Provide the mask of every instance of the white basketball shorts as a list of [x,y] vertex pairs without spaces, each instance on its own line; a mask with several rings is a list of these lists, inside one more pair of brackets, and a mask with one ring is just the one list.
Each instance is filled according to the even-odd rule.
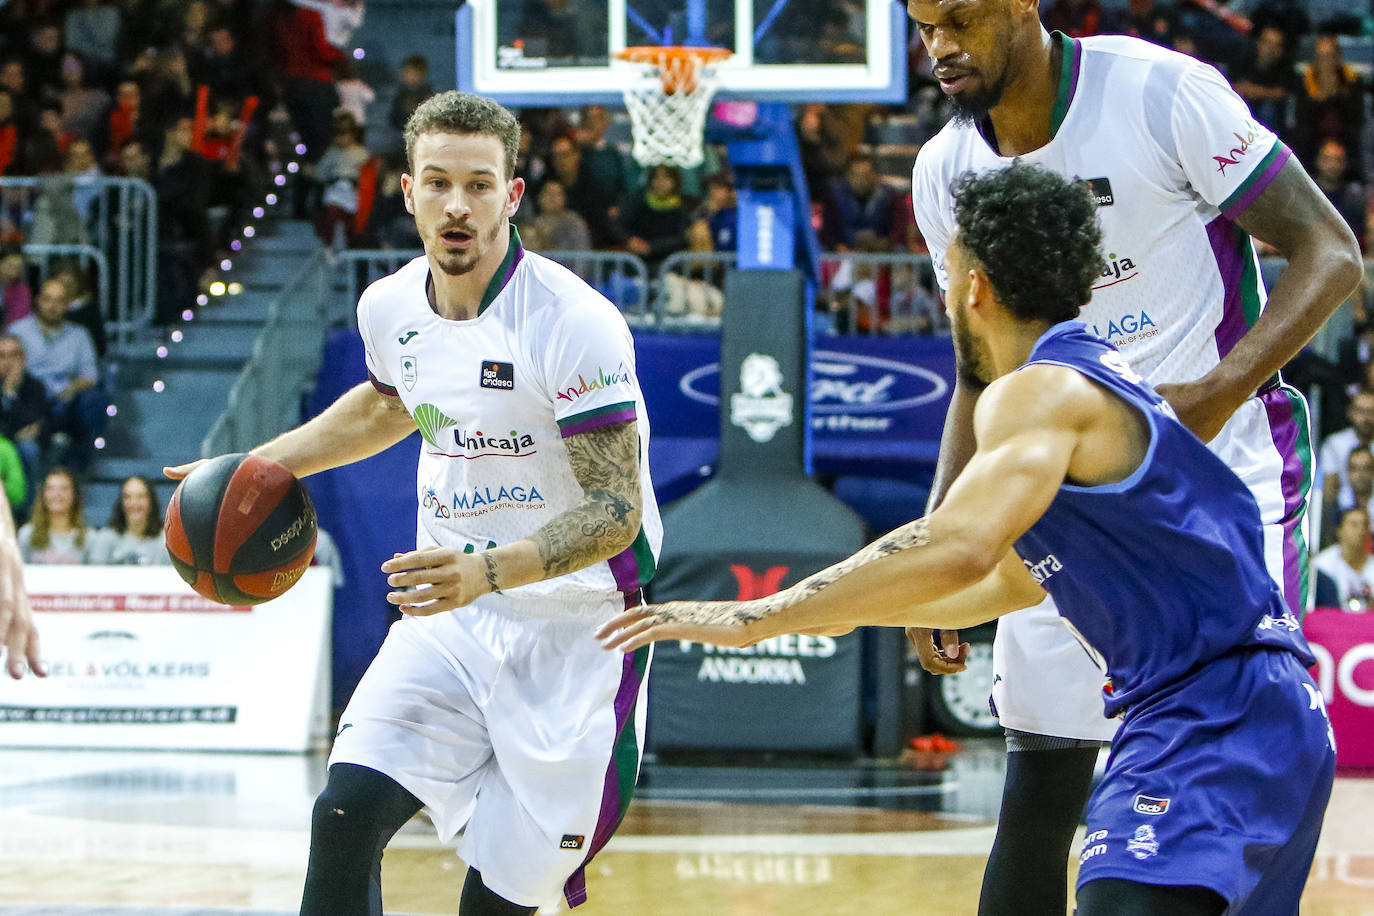
[[[1307,549],[1303,529],[1312,472],[1307,407],[1298,391],[1281,385],[1245,402],[1209,447],[1238,474],[1256,498],[1265,530],[1266,565],[1297,615],[1301,616],[1308,584]],[[1060,617],[1051,599],[1041,604],[1000,618],[994,645],[993,706],[1004,728],[1058,737],[1110,741],[1118,722],[1104,717],[1101,690],[1105,676]]]
[[610,839],[630,800],[642,755],[650,653],[645,650],[629,655],[603,650],[591,635],[597,623],[624,609],[623,599],[574,620],[511,616],[508,599],[492,594],[463,609],[424,618],[404,618],[394,625],[345,709],[329,762],[364,766],[388,775],[424,803],[443,842],[464,831],[456,851],[494,893],[523,906],[544,906],[563,893],[573,907],[586,898],[582,867]]

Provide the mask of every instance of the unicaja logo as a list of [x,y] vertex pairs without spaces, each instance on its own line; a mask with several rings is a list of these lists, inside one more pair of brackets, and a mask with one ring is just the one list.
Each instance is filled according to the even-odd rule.
[[783,375],[777,360],[771,355],[751,353],[742,361],[740,373],[740,392],[731,396],[731,423],[742,428],[756,442],[763,443],[771,441],[779,429],[793,423],[793,396],[782,390]]

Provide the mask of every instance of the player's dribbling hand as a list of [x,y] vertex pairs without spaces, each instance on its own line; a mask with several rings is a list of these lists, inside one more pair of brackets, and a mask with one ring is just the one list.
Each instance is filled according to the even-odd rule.
[[427,547],[404,553],[398,553],[382,564],[381,569],[387,576],[387,582],[394,589],[385,597],[403,613],[413,616],[428,616],[453,610],[468,605],[477,598],[494,590],[487,580],[485,562],[480,554],[464,553],[452,547]]
[[735,618],[726,610],[732,602],[667,602],[663,604],[643,605],[616,615],[596,630],[593,637],[601,641],[603,648],[628,653],[656,641],[682,640],[743,649],[754,644],[765,636],[759,632],[759,621]]
[[163,471],[164,476],[174,480],[182,480],[198,467],[211,459],[203,458],[194,461],[175,466],[164,466]]
[[[960,673],[966,669],[966,662],[970,649],[970,643],[959,643],[957,630],[936,630],[918,627],[906,627],[906,636],[924,670],[930,673],[939,675]],[[938,632],[940,643],[936,643],[936,632]]]

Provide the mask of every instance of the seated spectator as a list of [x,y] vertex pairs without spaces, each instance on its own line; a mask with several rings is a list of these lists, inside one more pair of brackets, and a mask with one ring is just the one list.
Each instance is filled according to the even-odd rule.
[[1374,600],[1374,558],[1369,554],[1370,524],[1369,510],[1365,508],[1351,508],[1343,514],[1339,525],[1337,542],[1316,555],[1314,562],[1318,575],[1318,605],[1359,612],[1367,611]]
[[[194,122],[188,117],[176,120],[165,132],[161,154],[151,179],[158,198],[159,270],[167,269],[174,275],[180,270],[195,275],[207,270],[214,261],[214,247],[207,213],[212,189],[212,171],[210,163],[191,149]],[[170,305],[179,311],[189,300],[177,297]],[[164,264],[162,258],[165,251],[170,263]],[[163,298],[159,292],[159,306]]]
[[[79,4],[68,9],[64,22],[65,46],[68,51],[77,53],[94,67],[99,75],[111,76],[116,72],[118,47],[122,15],[117,4],[100,0],[80,0]],[[62,61],[64,66],[69,53]]]
[[209,86],[212,94],[216,100],[229,103],[237,107],[247,96],[260,94],[260,65],[249,62],[247,53],[239,48],[237,40],[232,29],[222,23],[210,29],[209,44],[200,62],[198,73],[191,74],[197,81]]
[[1284,138],[1291,137],[1296,113],[1297,98],[1302,89],[1289,49],[1286,35],[1279,27],[1270,25],[1260,30],[1254,44],[1253,52],[1232,73],[1233,87],[1248,103],[1255,118]]
[[0,250],[0,318],[6,328],[15,321],[32,313],[32,291],[27,278],[27,266],[21,250],[16,247],[7,247]]
[[26,563],[47,564],[81,564],[86,562],[88,545],[92,533],[84,517],[81,492],[74,476],[67,469],[58,467],[48,473],[36,498],[31,520],[20,528],[18,535],[22,556]]
[[114,503],[108,525],[92,535],[87,557],[88,563],[106,565],[170,565],[170,559],[163,541],[163,513],[154,487],[147,478],[135,476],[126,479],[122,484],[120,498]]
[[132,140],[136,140],[144,145],[145,149],[155,145],[152,141],[156,139],[156,125],[144,117],[142,90],[135,80],[124,80],[117,86],[115,103],[109,114],[107,130],[107,153],[109,162],[118,163],[123,146]]
[[344,112],[335,116],[335,139],[318,162],[315,177],[323,189],[322,208],[316,219],[316,233],[326,246],[334,245],[337,226],[342,226],[345,244],[351,244],[354,234],[354,223],[359,204],[359,180],[362,169],[372,155],[363,144],[363,131],[351,114]]
[[550,179],[543,184],[538,194],[539,214],[532,220],[527,222],[522,230],[522,240],[527,247],[535,251],[583,251],[591,249],[590,233],[586,221],[578,214],[568,209],[566,192],[562,184],[555,179]]
[[1370,499],[1374,492],[1374,451],[1365,447],[1356,447],[1349,453],[1345,465],[1345,475],[1349,483],[1334,493],[1322,492],[1322,530],[1318,541],[1323,547],[1335,542],[1337,524],[1345,512],[1354,508],[1370,509]]
[[847,136],[844,106],[835,104],[811,103],[803,106],[796,120],[796,128],[803,170],[811,199],[815,202],[824,201],[831,180],[843,174],[846,163],[853,150],[853,143]]
[[[28,373],[25,352],[22,340],[11,333],[0,336],[0,434],[13,443],[18,451],[26,473],[26,479],[35,482],[41,478],[42,450],[46,440],[50,408],[46,390],[41,382]],[[17,509],[21,503],[12,503]]]
[[[73,181],[72,197],[73,203],[85,227],[92,225],[92,209],[97,199],[103,192],[99,184],[103,174],[96,159],[92,145],[89,141],[83,139],[71,142],[64,158],[64,171]],[[57,147],[61,148],[60,136]]]
[[607,248],[623,240],[618,223],[619,212],[618,201],[609,189],[598,182],[582,161],[580,148],[570,136],[560,135],[553,139],[550,150],[550,178],[558,180],[565,189],[568,208],[582,216],[590,230],[593,248]]
[[642,193],[625,208],[623,227],[628,236],[626,243],[628,250],[644,259],[651,275],[656,275],[658,267],[669,254],[685,249],[687,243],[686,234],[693,205],[683,197],[679,169],[666,165],[655,165],[649,169],[647,185]]
[[1324,35],[1317,38],[1312,61],[1305,71],[1303,81],[1304,90],[1298,97],[1295,151],[1304,163],[1312,164],[1323,142],[1334,139],[1342,143],[1351,162],[1360,162],[1362,154],[1361,144],[1364,119],[1364,84],[1352,68],[1345,64],[1337,38],[1332,35]]
[[1363,250],[1365,241],[1367,203],[1364,187],[1359,182],[1351,180],[1347,152],[1340,141],[1332,139],[1322,143],[1318,152],[1312,178],[1341,215],[1358,238]]
[[37,123],[26,132],[20,160],[23,173],[33,175],[54,175],[64,171],[60,117],[51,106],[42,106]]
[[63,88],[58,101],[61,111],[63,131],[74,137],[95,141],[104,136],[104,126],[111,104],[110,96],[104,90],[86,85],[84,65],[76,55],[66,54],[62,63]]
[[24,61],[31,97],[40,102],[57,98],[62,86],[61,62],[64,52],[60,27],[54,21],[39,21],[31,28]]
[[76,266],[69,266],[55,275],[62,281],[68,302],[67,320],[85,328],[90,336],[96,353],[97,361],[104,358],[107,346],[105,324],[99,303],[93,294],[86,272]]
[[106,400],[97,388],[99,374],[94,345],[86,328],[67,320],[67,311],[70,303],[64,282],[54,276],[41,285],[35,314],[14,323],[9,330],[23,342],[31,373],[44,384],[49,397],[54,446],[66,451],[59,458],[81,470],[89,463],[93,447],[92,440],[103,429]]
[[737,250],[738,211],[736,194],[730,174],[718,171],[706,179],[706,196],[693,219],[705,222],[710,233],[714,250],[718,252],[733,252]]
[[423,55],[410,55],[402,61],[400,69],[400,84],[390,105],[388,119],[389,124],[402,132],[412,112],[424,100],[435,94],[433,85],[429,80],[429,63]]
[[610,144],[605,137],[611,122],[605,107],[600,105],[591,105],[583,109],[576,137],[582,164],[593,181],[608,192],[614,200],[622,200],[630,190],[630,164],[620,150]]
[[897,211],[903,198],[892,188],[882,182],[874,159],[870,155],[859,153],[850,157],[844,177],[831,180],[824,204],[820,238],[821,245],[829,250],[852,251],[858,247],[858,234],[866,230],[878,247],[870,246],[870,250],[886,251],[905,241],[905,223],[898,218]]
[[1350,486],[1346,473],[1347,457],[1356,448],[1369,449],[1374,442],[1374,392],[1363,390],[1354,394],[1345,414],[1351,425],[1328,436],[1321,446],[1318,461],[1323,494],[1337,494]]
[[11,58],[0,63],[0,87],[10,94],[13,106],[13,117],[21,132],[26,133],[36,127],[40,111],[39,97],[33,90],[32,83],[28,76],[26,65],[21,59]]

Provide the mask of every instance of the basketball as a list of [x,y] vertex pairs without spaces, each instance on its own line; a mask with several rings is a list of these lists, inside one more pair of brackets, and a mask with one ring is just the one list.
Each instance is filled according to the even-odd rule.
[[229,454],[214,459],[194,469],[178,486],[169,503],[165,529],[165,546],[178,573],[196,592],[213,601],[229,605],[255,605],[280,596],[297,581],[311,562],[317,539],[316,512],[303,485],[289,470],[274,461],[247,454]]

